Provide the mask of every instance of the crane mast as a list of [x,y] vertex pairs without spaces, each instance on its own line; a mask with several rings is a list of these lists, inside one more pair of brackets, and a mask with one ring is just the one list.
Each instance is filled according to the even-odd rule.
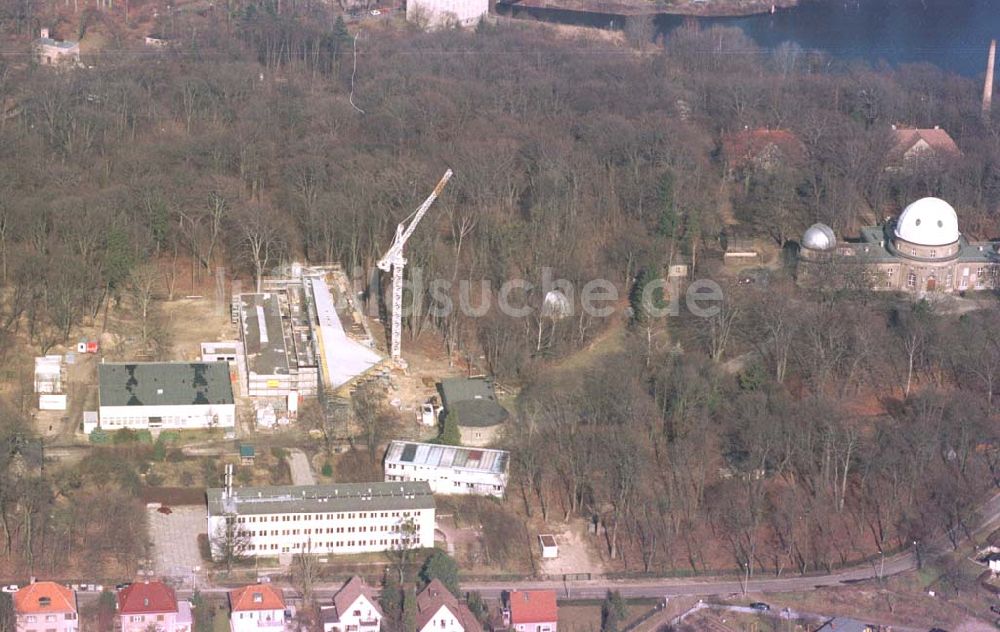
[[407,226],[405,220],[398,224],[394,241],[376,265],[382,271],[392,270],[391,346],[391,358],[397,362],[401,362],[401,344],[403,273],[406,262],[403,252],[403,247],[414,231],[417,225],[440,194],[452,175],[452,170],[448,169],[429,196],[418,208]]

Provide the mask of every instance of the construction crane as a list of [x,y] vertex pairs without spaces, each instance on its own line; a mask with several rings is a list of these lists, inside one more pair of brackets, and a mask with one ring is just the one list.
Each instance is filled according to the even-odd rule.
[[412,215],[398,224],[394,241],[388,250],[376,264],[379,269],[386,272],[392,269],[392,302],[391,325],[391,356],[394,361],[401,363],[402,296],[403,292],[403,273],[406,262],[403,252],[404,245],[411,236],[417,225],[440,194],[452,175],[452,170],[448,169],[429,196]]

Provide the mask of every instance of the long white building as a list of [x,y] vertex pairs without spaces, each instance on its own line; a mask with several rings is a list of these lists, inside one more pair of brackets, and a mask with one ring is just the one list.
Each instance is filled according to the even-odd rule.
[[458,494],[489,495],[503,498],[508,479],[509,453],[503,450],[471,448],[394,440],[390,443],[384,462],[385,482],[427,481],[435,494]]
[[[249,557],[278,557],[310,552],[314,554],[347,554],[384,551],[399,548],[421,548],[434,546],[435,505],[430,486],[425,482],[397,483],[372,482],[327,485],[236,488],[228,492],[220,487],[207,490],[208,510],[208,532],[214,558],[219,558],[227,533],[237,532],[245,546],[243,554]],[[235,521],[235,529],[226,529],[227,520]]]
[[103,363],[98,366],[99,390],[99,425],[104,430],[135,429],[184,429],[218,427],[235,427],[235,405],[228,363],[153,362],[149,363]]

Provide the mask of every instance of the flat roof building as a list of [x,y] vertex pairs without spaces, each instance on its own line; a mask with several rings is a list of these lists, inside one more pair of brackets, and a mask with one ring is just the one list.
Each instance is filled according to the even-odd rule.
[[293,392],[303,395],[315,394],[317,390],[319,370],[307,307],[299,287],[290,287],[285,290],[261,293],[239,295],[239,314],[248,392],[251,397],[284,397]]
[[505,495],[510,458],[508,451],[479,448],[469,448],[394,440],[390,443],[384,461],[385,481],[390,482],[428,481],[434,494],[471,494],[501,497]]
[[98,366],[100,426],[105,430],[161,428],[182,429],[186,428],[231,427],[235,426],[235,405],[229,369],[226,363],[153,362],[149,363],[103,363]]
[[401,547],[409,548],[432,547],[434,542],[435,503],[428,482],[403,483],[372,482],[327,485],[236,488],[230,491],[220,488],[207,489],[208,513],[208,532],[214,556],[219,557],[228,519],[234,520],[246,543],[245,556],[289,556],[310,551],[317,554],[344,554],[383,551]]

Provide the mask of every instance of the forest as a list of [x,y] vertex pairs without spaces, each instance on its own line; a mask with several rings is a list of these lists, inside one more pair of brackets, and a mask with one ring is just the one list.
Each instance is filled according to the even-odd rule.
[[[98,8],[75,13],[24,0],[6,4],[0,22],[10,46],[27,47],[27,35],[45,18],[66,31],[104,30],[106,49],[83,57],[86,68],[56,73],[17,56],[0,59],[0,354],[20,343],[39,353],[72,339],[76,327],[124,306],[140,307],[192,291],[219,268],[249,283],[272,267],[295,259],[370,271],[396,227],[449,166],[456,171],[448,189],[408,246],[409,265],[426,279],[489,281],[541,278],[543,267],[576,286],[606,278],[626,296],[680,258],[690,263],[692,278],[718,278],[726,296],[715,317],[652,319],[636,304],[630,316],[549,319],[537,308],[529,318],[431,313],[422,297],[408,296],[407,338],[433,337],[449,352],[483,356],[483,369],[516,392],[516,421],[506,440],[514,455],[512,504],[529,516],[598,517],[609,559],[624,572],[703,571],[737,567],[752,573],[804,572],[893,551],[945,530],[956,544],[966,533],[981,494],[1000,483],[994,392],[1000,373],[1000,332],[994,300],[962,316],[858,287],[799,290],[780,272],[769,286],[742,287],[719,273],[722,235],[736,225],[793,258],[797,236],[818,220],[849,236],[928,194],[949,200],[969,236],[995,238],[1000,187],[1000,128],[980,116],[977,84],[928,66],[880,67],[844,63],[792,46],[760,51],[737,30],[685,27],[661,42],[636,47],[500,20],[469,30],[350,29],[329,7],[309,2],[231,2],[217,10],[173,16],[157,25],[177,43],[159,52],[144,50]],[[22,452],[32,434],[15,405],[3,411],[5,451],[0,457],[0,524],[10,565],[54,568],[63,550],[97,528],[97,517],[123,511],[141,525],[133,471],[97,454],[72,471],[25,468]],[[756,127],[792,130],[804,145],[802,161],[730,177],[719,154],[721,134]],[[901,173],[884,169],[892,124],[945,128],[957,139],[963,157]],[[94,547],[92,565],[131,570],[142,556],[141,534],[114,550]],[[615,348],[592,362],[566,362],[603,339]],[[142,332],[151,358],[163,353],[156,326]],[[539,308],[545,297],[535,290],[521,300]],[[379,286],[364,286],[368,302],[379,303]]]

